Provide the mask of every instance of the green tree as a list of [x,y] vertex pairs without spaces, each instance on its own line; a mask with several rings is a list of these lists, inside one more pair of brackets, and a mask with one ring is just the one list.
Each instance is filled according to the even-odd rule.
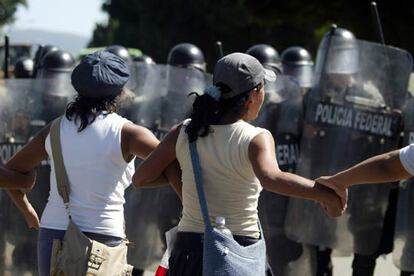
[[[377,41],[376,31],[373,22],[370,9],[370,0],[337,0],[333,1],[323,0],[316,1],[290,0],[142,0],[107,0],[103,5],[103,10],[109,14],[109,21],[107,25],[98,25],[91,42],[91,46],[98,46],[116,43],[129,47],[136,47],[152,57],[159,63],[165,62],[169,51],[175,44],[182,42],[189,42],[198,45],[205,53],[208,62],[211,66],[217,58],[215,46],[215,41],[222,41],[225,52],[244,51],[252,45],[259,43],[267,43],[273,45],[277,50],[281,51],[289,46],[298,45],[308,48],[314,53],[323,34],[328,31],[332,23],[350,30],[360,39]],[[406,1],[402,0],[388,1],[377,1],[383,22],[386,43],[414,51],[414,36],[411,35],[414,24],[414,1]]]
[[0,0],[0,28],[6,24],[12,22],[14,19],[14,15],[19,5],[25,5],[26,7],[27,3],[26,0]]

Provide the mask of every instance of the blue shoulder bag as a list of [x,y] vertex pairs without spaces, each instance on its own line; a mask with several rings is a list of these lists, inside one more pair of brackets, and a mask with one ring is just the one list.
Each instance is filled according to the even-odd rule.
[[260,239],[255,243],[248,246],[242,246],[231,236],[222,233],[212,226],[209,216],[203,185],[204,185],[201,170],[196,143],[192,141],[189,145],[194,174],[198,196],[205,226],[204,236],[203,259],[203,276],[262,276],[266,275],[266,247],[261,226],[259,221]]

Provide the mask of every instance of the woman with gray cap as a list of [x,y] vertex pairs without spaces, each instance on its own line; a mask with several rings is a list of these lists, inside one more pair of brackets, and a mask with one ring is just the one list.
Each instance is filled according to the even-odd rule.
[[[135,155],[144,158],[160,143],[149,130],[135,125],[116,114],[119,97],[129,77],[128,65],[120,58],[106,51],[99,51],[85,57],[73,71],[71,76],[72,84],[78,94],[73,102],[69,104],[60,124],[60,139],[64,164],[70,184],[69,209],[73,221],[88,237],[111,246],[119,245],[125,237],[123,207],[124,201],[124,190],[129,186],[134,170]],[[23,214],[30,228],[40,228],[38,243],[38,259],[39,275],[44,276],[49,275],[51,251],[53,239],[62,240],[68,225],[68,215],[57,187],[53,155],[51,153],[50,124],[43,129],[7,163],[7,167],[22,172],[30,171],[46,158],[51,158],[51,184],[49,198],[39,224],[38,216],[23,193],[15,192],[12,196],[15,203]],[[161,174],[155,181],[165,181],[165,177]]]
[[196,188],[189,148],[189,143],[196,141],[201,167],[207,204],[211,221],[221,222],[215,218],[224,217],[226,226],[232,233],[235,240],[244,246],[256,243],[260,239],[257,211],[258,196],[263,188],[276,193],[319,201],[331,216],[339,216],[344,210],[344,201],[331,190],[312,181],[293,174],[280,171],[275,156],[275,145],[272,135],[265,129],[255,127],[246,122],[256,118],[264,100],[264,81],[276,81],[275,73],[267,70],[252,56],[240,53],[233,53],[220,59],[214,69],[213,80],[214,86],[208,87],[201,96],[197,95],[193,105],[193,110],[190,118],[171,130],[167,136],[138,169],[133,178],[133,183],[138,186],[144,186],[158,178],[168,166],[177,159],[182,169],[182,187],[183,215],[179,223],[177,238],[169,260],[169,275],[202,275],[202,267],[204,223]]

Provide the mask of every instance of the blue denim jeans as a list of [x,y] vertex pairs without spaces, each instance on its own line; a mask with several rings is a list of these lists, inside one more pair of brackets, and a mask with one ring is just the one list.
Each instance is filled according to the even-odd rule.
[[[58,239],[62,241],[66,230],[56,230],[45,228],[40,228],[38,238],[37,250],[38,262],[38,268],[39,276],[49,276],[50,272],[50,261],[52,248],[54,239]],[[84,232],[85,235],[92,239],[102,243],[108,246],[116,246],[120,244],[123,239],[119,237],[115,237],[111,236],[94,233]]]

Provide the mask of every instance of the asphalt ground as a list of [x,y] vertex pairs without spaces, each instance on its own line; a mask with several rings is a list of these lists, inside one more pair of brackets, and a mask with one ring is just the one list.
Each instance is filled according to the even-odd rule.
[[[374,276],[399,276],[399,271],[393,264],[391,255],[385,255],[377,258],[377,264]],[[351,267],[352,259],[351,257],[334,257],[333,260],[334,272],[334,276],[352,276],[352,271]],[[154,276],[154,271],[148,271],[144,273],[144,276]],[[299,275],[302,276],[308,276],[306,275]]]

